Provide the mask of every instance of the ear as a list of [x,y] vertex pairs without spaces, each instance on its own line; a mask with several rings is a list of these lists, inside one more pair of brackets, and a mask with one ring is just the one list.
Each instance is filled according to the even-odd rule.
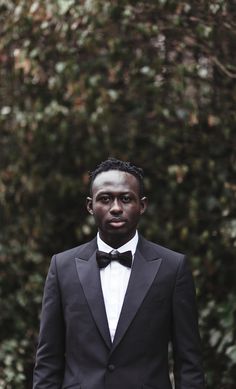
[[147,199],[146,197],[142,197],[140,200],[141,204],[141,208],[140,212],[141,216],[146,210],[147,206]]
[[92,200],[92,198],[91,197],[87,197],[86,200],[86,205],[88,212],[92,215],[93,215]]

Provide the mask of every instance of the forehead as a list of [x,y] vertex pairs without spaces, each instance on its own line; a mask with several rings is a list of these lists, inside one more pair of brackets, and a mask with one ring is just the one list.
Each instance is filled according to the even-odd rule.
[[133,191],[131,192],[139,193],[139,183],[135,176],[129,173],[121,171],[115,170],[109,170],[111,171],[103,172],[97,175],[93,183],[92,188],[92,192],[93,194],[101,191],[115,191],[128,192]]

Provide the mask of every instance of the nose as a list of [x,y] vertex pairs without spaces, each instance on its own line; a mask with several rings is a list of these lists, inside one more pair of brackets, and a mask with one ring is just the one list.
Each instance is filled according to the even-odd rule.
[[114,201],[113,201],[110,209],[110,213],[115,214],[121,214],[123,211],[120,203],[118,199],[114,199]]

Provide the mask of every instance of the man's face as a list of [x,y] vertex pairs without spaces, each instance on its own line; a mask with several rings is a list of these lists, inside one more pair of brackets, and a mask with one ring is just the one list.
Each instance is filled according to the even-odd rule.
[[87,208],[89,213],[93,215],[98,228],[101,239],[111,246],[116,248],[124,244],[134,236],[140,216],[143,214],[146,208],[146,197],[140,198],[140,189],[138,180],[132,174],[115,170],[111,170],[109,171],[100,173],[95,179],[92,186],[92,198],[88,197],[87,200]]

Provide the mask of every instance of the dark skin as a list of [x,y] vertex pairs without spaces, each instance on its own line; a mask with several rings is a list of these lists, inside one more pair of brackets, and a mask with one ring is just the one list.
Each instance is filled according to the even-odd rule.
[[145,212],[147,205],[147,201],[146,197],[140,197],[140,188],[139,183],[135,176],[126,172],[114,170],[100,173],[96,176],[91,189],[92,193],[92,197],[87,197],[87,210],[94,217],[101,239],[113,248],[117,248],[128,242],[135,234],[140,217]]

